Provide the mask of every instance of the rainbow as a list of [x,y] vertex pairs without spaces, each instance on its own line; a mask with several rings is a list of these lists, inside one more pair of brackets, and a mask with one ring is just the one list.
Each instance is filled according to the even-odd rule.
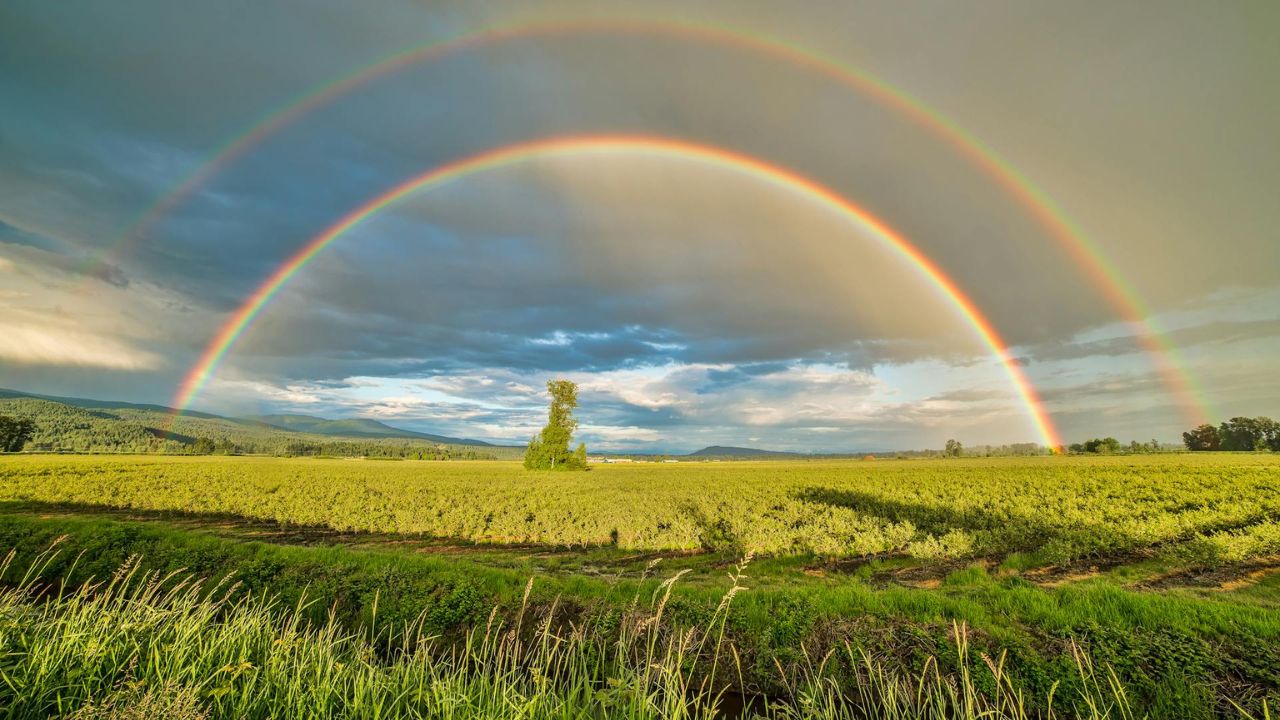
[[1000,362],[1027,410],[1043,443],[1052,449],[1061,446],[1061,440],[1036,391],[993,326],[955,282],[913,244],[874,215],[822,185],[792,171],[750,156],[715,147],[671,138],[634,135],[597,135],[546,138],[503,146],[446,163],[407,180],[360,205],[303,246],[258,287],[222,327],[183,380],[173,402],[175,416],[186,409],[215,372],[218,365],[259,314],[289,280],[334,241],[380,211],[414,192],[430,189],[471,174],[541,157],[594,153],[638,152],[706,163],[743,173],[799,193],[835,210],[867,230],[919,270],[964,317]]
[[99,264],[110,262],[150,230],[154,223],[245,153],[297,119],[367,83],[410,66],[456,52],[510,40],[591,33],[669,36],[760,53],[825,76],[894,110],[947,143],[995,181],[1037,220],[1082,268],[1137,337],[1189,421],[1198,425],[1211,415],[1203,395],[1176,350],[1161,331],[1137,292],[1094,241],[1070,220],[1064,211],[1042,190],[991,147],[940,112],[869,73],[797,46],[738,30],[678,22],[645,20],[535,23],[477,31],[399,51],[351,73],[318,85],[275,109],[215,151],[211,158],[148,210],[106,252]]

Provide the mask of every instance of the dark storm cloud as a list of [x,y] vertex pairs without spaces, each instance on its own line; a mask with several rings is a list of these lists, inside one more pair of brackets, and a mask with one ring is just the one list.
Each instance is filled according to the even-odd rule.
[[[109,263],[99,263],[82,253],[71,255],[64,254],[66,243],[55,241],[42,234],[17,228],[0,220],[0,246],[7,244],[34,249],[38,253],[32,253],[17,249],[9,253],[39,265],[42,271],[53,271],[64,278],[81,281],[88,272],[89,277],[117,287],[127,287],[129,283],[128,277],[122,269]],[[19,270],[26,272],[26,261]]]
[[[1045,314],[1033,303],[1054,301],[1049,292],[1018,291],[1023,276],[1012,270],[1035,260],[1036,245],[998,236],[1036,231],[1015,213],[998,212],[1000,223],[990,223],[992,201],[1000,202],[986,185],[958,181],[971,172],[945,153],[900,143],[901,123],[863,100],[774,61],[662,38],[586,39],[576,42],[517,42],[390,77],[308,117],[285,136],[270,139],[153,230],[135,259],[153,273],[223,309],[298,245],[348,208],[415,171],[495,144],[532,136],[590,131],[636,130],[699,138],[760,154],[825,179],[886,214],[962,277],[973,267],[1005,277],[1002,290],[1026,297],[1018,313],[1001,319],[1015,341],[1033,327],[1020,319]],[[254,32],[222,45],[202,34],[189,48],[161,38],[151,53],[178,55],[177,70],[146,71],[132,52],[94,45],[80,51],[84,65],[55,65],[45,71],[79,76],[92,67],[108,86],[122,82],[127,102],[90,93],[80,98],[106,126],[74,130],[85,135],[81,170],[104,186],[138,188],[150,180],[150,196],[199,162],[205,129],[192,118],[236,117],[232,77],[246,76],[241,99],[271,96],[287,74],[318,71],[296,58],[266,74],[252,71],[268,66],[277,18],[255,18]],[[760,86],[791,93],[799,80],[811,93],[825,90],[823,114],[801,114],[785,96],[761,107]],[[792,141],[793,135],[825,135],[837,130],[857,133],[844,158]],[[60,117],[72,115],[59,104],[76,100],[55,92],[52,100],[26,87],[34,104]],[[156,29],[182,22],[175,39],[187,39],[193,19],[159,12],[149,20]],[[217,52],[234,54],[243,71],[214,75],[211,66]],[[923,184],[946,184],[948,192],[927,193],[930,213],[918,213]],[[503,214],[519,219],[529,211],[517,198],[505,198]],[[59,35],[55,18],[29,28],[34,35]],[[784,113],[794,127],[779,137],[775,114]],[[182,157],[176,168],[146,161],[151,157]],[[28,39],[16,53],[23,60],[34,52]],[[286,31],[279,53],[298,41]],[[209,19],[214,27],[234,21],[222,15]],[[141,134],[137,141],[115,136],[128,130]],[[135,119],[140,108],[167,108]],[[982,282],[970,282],[980,298],[986,291]],[[136,207],[140,204],[117,197],[112,203]],[[1068,322],[1062,302],[1055,315]],[[127,215],[106,226],[127,224]],[[189,72],[191,85],[176,81]]]
[[748,382],[761,375],[780,371],[786,368],[786,363],[752,363],[722,370],[718,369],[712,369],[707,372],[707,382],[697,387],[695,391],[700,394],[716,392],[732,386]]
[[25,245],[49,252],[57,252],[60,244],[40,234],[22,229],[6,223],[0,220],[0,242],[7,243]]
[[[504,143],[549,135],[621,131],[671,135],[747,152],[805,174],[862,203],[909,237],[975,300],[1055,404],[1097,406],[1086,381],[1071,391],[1054,385],[1061,372],[1139,355],[1131,339],[1085,340],[1117,320],[1117,309],[1025,206],[948,143],[868,97],[776,58],[670,37],[596,35],[520,40],[460,52],[374,81],[264,140],[135,238],[123,238],[151,206],[252,122],[311,88],[402,48],[491,23],[515,22],[514,9],[383,1],[356,12],[339,4],[287,2],[261,6],[133,1],[115,4],[18,2],[0,11],[0,253],[14,269],[0,278],[28,333],[46,332],[63,360],[151,368],[157,401],[238,304],[298,248],[358,204],[427,168]],[[473,373],[604,373],[692,363],[712,366],[674,382],[672,393],[727,399],[704,416],[679,405],[634,403],[611,390],[593,398],[608,426],[729,428],[766,420],[781,428],[813,424],[832,408],[805,393],[815,378],[784,369],[823,364],[857,370],[929,360],[971,370],[990,362],[970,330],[916,274],[844,221],[792,192],[667,161],[589,159],[573,164],[535,163],[404,203],[340,241],[285,288],[221,366],[227,378],[344,394],[352,376],[419,378]],[[1230,285],[1266,292],[1277,286],[1280,150],[1270,139],[1280,116],[1274,73],[1280,53],[1249,30],[1276,20],[1273,4],[1205,16],[1194,3],[1174,3],[1164,11],[1095,5],[809,7],[798,13],[765,4],[658,4],[645,12],[760,29],[874,72],[944,111],[1048,191],[1158,315],[1180,310]],[[1247,318],[1185,324],[1167,337],[1207,367],[1251,341],[1275,337],[1280,320],[1264,312]],[[929,424],[1000,403],[985,389],[967,388],[866,410],[831,423]],[[28,363],[0,375],[93,395],[92,377]],[[549,2],[520,8],[524,17],[609,17],[622,7]],[[106,281],[94,307],[68,294],[72,275],[89,265]],[[1157,413],[1159,387],[1114,385],[1109,398],[1138,397]],[[97,266],[85,260],[116,245],[127,249]],[[1240,400],[1230,375],[1216,376],[1224,395]],[[528,419],[524,404],[506,420]]]

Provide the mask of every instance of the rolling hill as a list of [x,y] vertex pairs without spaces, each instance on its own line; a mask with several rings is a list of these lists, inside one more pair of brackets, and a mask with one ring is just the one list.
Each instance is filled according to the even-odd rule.
[[387,437],[420,439],[444,444],[467,445],[493,447],[494,444],[478,440],[464,439],[407,430],[390,426],[378,421],[364,418],[332,419],[296,414],[276,414],[274,415],[250,416],[240,419],[264,424],[288,430],[331,436],[354,437]]
[[730,446],[708,446],[697,451],[690,453],[685,457],[713,458],[711,457],[728,458],[765,457],[788,457],[797,456],[797,453]]
[[206,450],[211,443],[219,452],[282,455],[320,455],[453,458],[491,458],[519,456],[523,449],[484,442],[405,430],[367,419],[334,420],[300,415],[280,415],[234,419],[197,411],[175,415],[173,409],[158,405],[41,395],[0,388],[0,413],[32,419],[37,429],[27,449],[52,452],[193,453],[199,441]]

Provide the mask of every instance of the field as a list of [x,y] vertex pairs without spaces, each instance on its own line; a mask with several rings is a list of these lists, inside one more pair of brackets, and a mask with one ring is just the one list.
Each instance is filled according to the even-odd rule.
[[[1122,717],[1260,717],[1280,694],[1280,456],[1203,454],[1092,458],[969,459],[941,461],[771,461],[594,466],[589,473],[528,473],[512,462],[438,462],[255,458],[16,456],[0,459],[0,543],[15,549],[0,617],[6,678],[42,689],[17,717],[82,705],[91,697],[144,698],[161,683],[178,683],[175,697],[225,716],[236,697],[244,716],[279,716],[291,701],[249,703],[247,678],[216,680],[164,670],[139,687],[126,668],[146,659],[150,644],[192,634],[179,618],[208,612],[207,627],[249,627],[243,650],[258,682],[276,690],[263,662],[284,673],[272,644],[287,625],[315,667],[364,657],[360,677],[334,676],[334,699],[364,687],[386,716],[442,716],[444,706],[403,702],[406,667],[430,666],[430,687],[483,703],[543,697],[535,716],[562,716],[571,707],[581,716],[678,717],[712,711],[716,688],[732,691],[717,704],[775,714],[868,712],[871,717],[976,717],[968,691],[1007,718],[1044,714],[1054,696],[1055,716]],[[107,622],[132,592],[156,612],[155,637],[123,634],[110,642],[136,648],[74,680],[12,660],[15,647],[51,646],[74,622]],[[143,577],[150,570],[238,583],[234,600],[215,606],[203,590],[163,591]],[[873,715],[866,706],[896,683],[903,683],[905,705]],[[575,649],[534,662],[537,632]],[[109,591],[91,585],[130,563],[136,579]],[[495,622],[510,624],[508,645],[476,645]],[[236,664],[211,648],[201,663],[213,676]],[[626,713],[594,695],[601,684],[619,689]],[[527,685],[529,661],[549,676],[542,690]],[[907,699],[930,672],[929,691]],[[43,599],[54,585],[65,595],[55,603]],[[34,580],[17,580],[35,562]]]
[[0,473],[0,499],[223,515],[354,532],[411,534],[484,543],[516,543],[567,547],[612,546],[627,550],[712,551],[764,555],[813,554],[827,559],[895,555],[924,559],[992,558],[1027,552],[1050,564],[1172,547],[1213,560],[1242,561],[1280,551],[1280,467],[1271,456],[1187,456],[1172,461],[1162,456],[1115,459],[1059,459],[872,462],[844,461],[604,465],[587,474],[528,474],[515,463],[479,462],[427,466],[420,463],[325,460],[142,458],[26,458],[7,461]]

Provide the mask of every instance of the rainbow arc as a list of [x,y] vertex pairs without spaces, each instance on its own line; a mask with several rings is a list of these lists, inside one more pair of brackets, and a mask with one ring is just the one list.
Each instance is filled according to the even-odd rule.
[[557,38],[586,34],[604,34],[670,37],[761,54],[823,76],[892,110],[945,143],[1004,190],[1063,247],[1140,341],[1141,345],[1190,422],[1199,424],[1212,414],[1175,347],[1161,331],[1136,289],[1110,261],[1102,248],[1077,226],[1049,195],[988,144],[940,112],[873,74],[801,47],[747,31],[727,27],[649,19],[531,22],[470,32],[447,39],[411,46],[339,77],[325,81],[268,112],[222,146],[172,190],[147,209],[100,258],[100,263],[114,262],[150,231],[157,222],[233,163],[268,139],[307,115],[382,77],[456,53],[520,39]]
[[970,325],[1004,369],[1027,411],[1041,442],[1054,449],[1062,442],[1033,385],[989,320],[953,280],[913,244],[878,217],[830,189],[789,169],[729,150],[673,138],[633,135],[591,135],[546,138],[503,146],[443,164],[388,189],[354,209],[307,242],[262,283],[230,317],[183,380],[173,402],[175,413],[183,412],[215,373],[217,366],[281,289],[327,247],[374,215],[406,197],[470,175],[542,157],[599,153],[638,153],[706,163],[748,175],[802,195],[845,216],[917,269]]

